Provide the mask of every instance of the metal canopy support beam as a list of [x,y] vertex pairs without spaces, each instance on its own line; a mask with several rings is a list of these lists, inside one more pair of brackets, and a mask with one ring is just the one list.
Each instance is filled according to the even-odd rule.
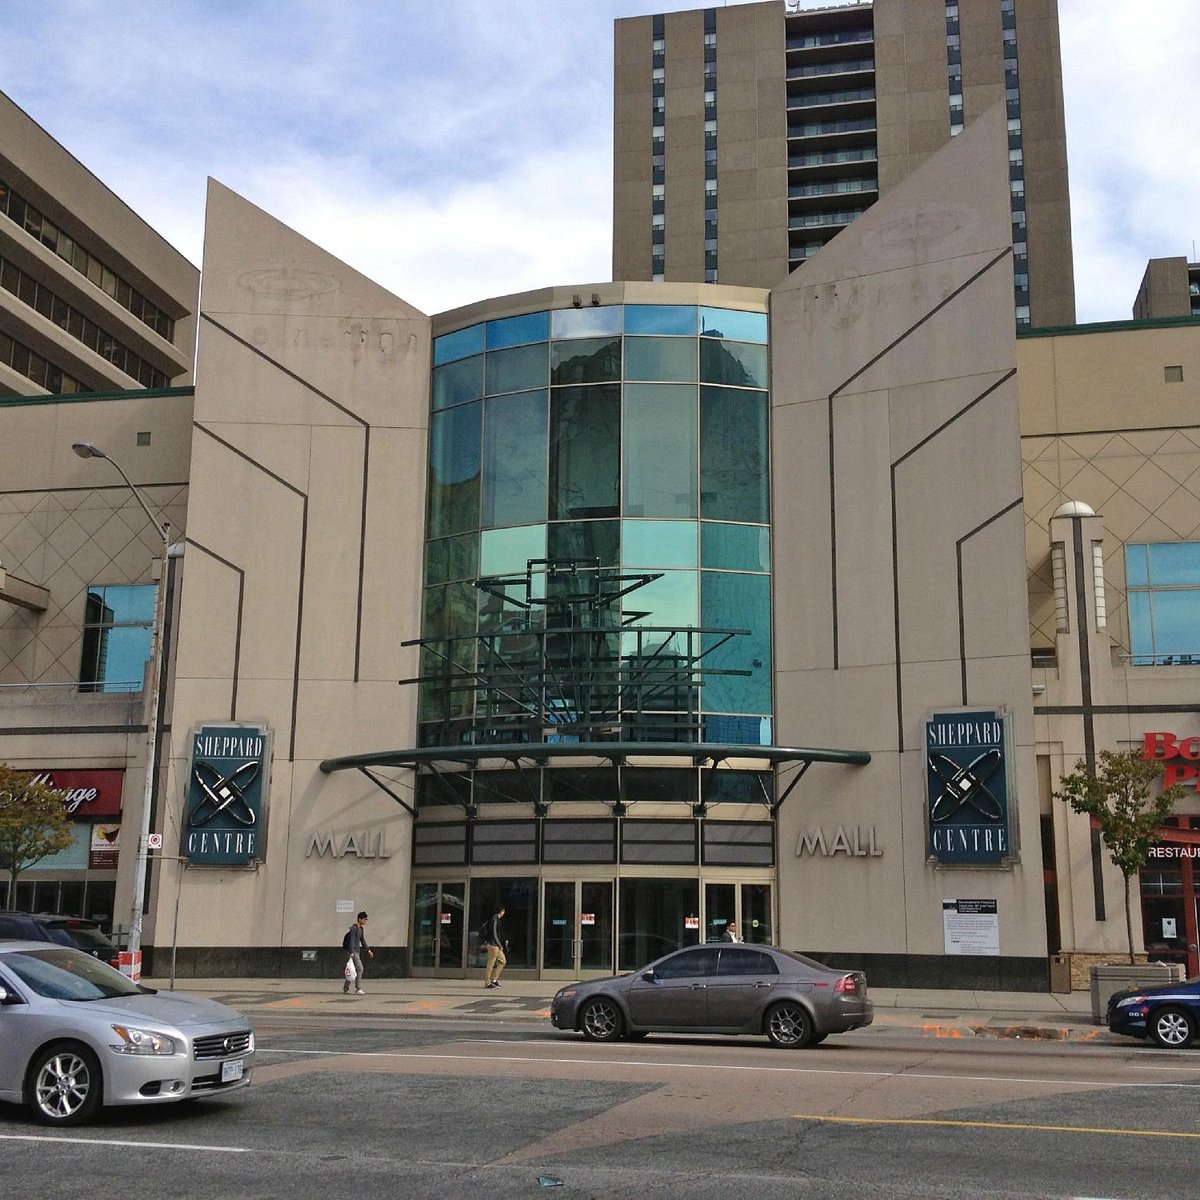
[[389,787],[386,782],[374,775],[364,767],[359,766],[358,770],[373,783],[387,794],[405,809],[415,818],[417,810]]
[[812,764],[812,759],[802,762],[795,775],[788,784],[782,795],[778,797],[771,806],[772,817],[776,815],[784,802],[791,793]]

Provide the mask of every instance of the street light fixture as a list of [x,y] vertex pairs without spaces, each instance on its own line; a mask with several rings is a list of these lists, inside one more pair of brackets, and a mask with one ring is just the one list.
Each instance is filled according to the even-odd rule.
[[139,978],[144,899],[148,861],[147,841],[150,831],[157,764],[157,750],[161,726],[158,713],[163,651],[163,634],[166,617],[165,593],[172,550],[169,522],[156,515],[118,462],[93,443],[81,441],[72,444],[73,453],[84,459],[97,458],[106,460],[114,467],[137,501],[162,540],[159,581],[156,593],[150,657],[150,691],[147,722],[147,742],[145,760],[145,783],[136,854],[136,866],[129,933],[127,943],[130,960],[130,973],[135,981]]

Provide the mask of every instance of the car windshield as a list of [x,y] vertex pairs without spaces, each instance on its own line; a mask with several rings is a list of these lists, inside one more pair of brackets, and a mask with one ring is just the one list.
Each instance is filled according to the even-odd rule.
[[2,956],[0,962],[33,991],[42,997],[70,1001],[94,1001],[141,994],[141,989],[122,974],[91,956],[74,949],[48,947],[44,949],[22,951]]
[[64,931],[81,948],[110,951],[115,950],[115,946],[107,936],[97,927],[68,921],[53,927]]

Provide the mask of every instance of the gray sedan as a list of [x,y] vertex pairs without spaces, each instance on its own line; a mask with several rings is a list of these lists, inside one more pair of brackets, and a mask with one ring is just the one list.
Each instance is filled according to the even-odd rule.
[[867,996],[866,978],[861,972],[833,970],[798,953],[765,946],[733,944],[696,946],[677,951],[633,973],[571,984],[559,990],[551,1004],[551,1021],[557,1029],[581,1031],[588,1039],[599,1041],[641,1037],[651,1032],[734,1033],[765,1034],[774,1046],[796,1048],[818,1044],[830,1033],[844,1032],[872,1023],[874,1006]]
[[89,1119],[101,1105],[155,1104],[223,1094],[248,1085],[254,1054],[254,1034],[245,1016],[215,1001],[140,987],[112,968],[77,949],[26,941],[0,942],[0,1100],[27,1104],[37,1119],[51,1125],[73,1125]]

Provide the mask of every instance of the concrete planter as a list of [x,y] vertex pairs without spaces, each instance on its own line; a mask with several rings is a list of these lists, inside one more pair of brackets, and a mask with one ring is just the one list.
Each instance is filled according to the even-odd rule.
[[1095,1024],[1105,1023],[1108,1000],[1114,992],[1141,986],[1154,986],[1184,979],[1184,968],[1182,964],[1168,963],[1149,963],[1127,964],[1100,964],[1092,966],[1089,971],[1092,1013]]

